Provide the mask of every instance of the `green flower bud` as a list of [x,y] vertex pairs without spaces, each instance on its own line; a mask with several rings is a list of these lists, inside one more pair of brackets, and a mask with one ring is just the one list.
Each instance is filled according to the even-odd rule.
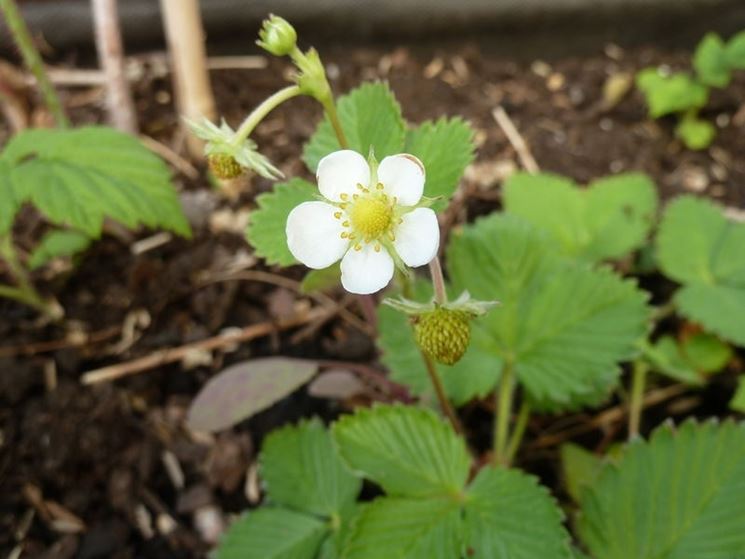
[[243,169],[239,163],[231,155],[224,153],[213,153],[208,156],[208,161],[209,167],[212,172],[217,178],[225,180],[229,179],[233,179],[239,176],[243,173]]
[[450,309],[442,307],[438,307],[433,310],[415,317],[414,331],[416,342],[425,354],[436,361],[448,365],[452,365],[459,361],[466,351],[470,341],[470,321],[472,317],[469,313],[463,311]]
[[294,28],[284,19],[278,16],[272,14],[268,19],[264,20],[261,30],[259,32],[260,40],[256,41],[258,45],[270,53],[276,56],[284,56],[293,52],[296,47],[297,34]]

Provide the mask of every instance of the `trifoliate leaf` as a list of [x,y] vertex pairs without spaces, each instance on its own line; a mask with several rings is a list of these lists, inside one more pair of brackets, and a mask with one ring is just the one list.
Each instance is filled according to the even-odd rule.
[[737,411],[741,413],[745,413],[745,375],[741,375],[738,380],[738,385],[735,393],[729,404],[730,409]]
[[317,190],[313,185],[303,179],[295,178],[287,182],[275,185],[273,191],[259,195],[256,199],[257,207],[250,215],[250,220],[246,232],[247,241],[254,247],[257,255],[263,258],[271,265],[289,266],[296,263],[287,245],[286,224],[288,215],[295,207],[304,202],[313,200]]
[[546,229],[557,239],[567,254],[591,261],[619,258],[643,244],[654,221],[657,205],[657,192],[653,182],[645,175],[633,173],[622,174],[598,180],[590,184],[587,189],[581,189],[571,181],[554,175],[518,173],[509,178],[504,187],[504,204],[507,212],[522,217],[537,227]]
[[739,70],[745,69],[745,31],[741,31],[729,39],[725,48],[725,54],[729,68]]
[[644,94],[648,105],[649,113],[652,118],[658,118],[665,115],[699,108],[705,106],[708,100],[708,90],[706,86],[697,82],[689,75],[682,73],[676,73],[669,76],[662,74],[655,68],[648,68],[638,72],[636,80],[637,86]]
[[693,63],[699,81],[704,84],[709,86],[722,88],[728,85],[731,77],[730,72],[730,68],[727,57],[724,43],[717,33],[707,33],[699,43],[694,54]]
[[676,135],[681,139],[688,149],[695,150],[701,150],[710,146],[716,135],[716,130],[713,124],[705,120],[692,116],[685,115],[679,122],[675,130]]
[[18,204],[15,198],[15,194],[11,178],[11,166],[5,161],[0,158],[0,235],[4,235],[12,226],[18,208]]
[[454,559],[462,556],[462,513],[460,503],[455,499],[444,497],[434,497],[419,499],[387,497],[377,499],[366,508],[353,526],[353,530],[343,555],[344,559]]
[[265,441],[260,459],[262,477],[267,485],[267,496],[272,502],[289,508],[325,516],[341,515],[342,511],[352,506],[360,489],[361,481],[352,474],[340,457],[330,434],[318,420],[314,420],[274,431]]
[[222,539],[216,553],[216,559],[314,559],[322,542],[328,531],[324,522],[310,515],[280,508],[267,507],[246,513],[229,527]]
[[106,127],[86,127],[73,130],[41,129],[27,130],[15,136],[8,144],[0,157],[11,170],[12,185],[17,203],[30,202],[53,223],[73,227],[94,238],[100,235],[104,218],[109,217],[131,228],[141,225],[166,228],[184,236],[190,236],[190,230],[171,182],[168,167],[134,137]]
[[[379,332],[378,343],[382,353],[381,360],[390,369],[392,379],[409,387],[413,393],[422,396],[433,396],[433,388],[416,342],[409,318],[404,313],[382,304],[378,309]],[[452,366],[437,364],[435,365],[450,400],[457,406],[463,405],[475,398],[484,397],[492,391],[498,382],[501,360],[498,356],[481,351],[477,342],[478,337],[484,334],[480,331],[473,331],[470,345],[463,358]],[[433,295],[430,283],[416,282],[414,286],[416,300],[422,302],[429,301]],[[499,312],[498,308],[491,312]]]
[[723,424],[687,422],[677,429],[667,425],[656,430],[649,442],[638,441],[630,444],[617,466],[611,465],[603,469],[598,480],[583,497],[578,527],[581,538],[595,559],[731,559],[745,554],[745,482],[745,425],[728,422]]
[[464,487],[470,467],[470,458],[462,438],[458,437],[451,427],[430,410],[396,405],[392,406],[379,405],[342,418],[333,426],[333,434],[343,457],[353,469],[381,486],[390,496],[419,497],[433,495],[458,495]]
[[44,235],[28,259],[28,267],[33,270],[43,266],[51,260],[55,258],[72,256],[87,249],[91,242],[91,238],[77,231],[71,230],[53,230]]
[[683,196],[670,203],[663,217],[657,239],[658,258],[662,271],[669,277],[684,285],[675,295],[674,300],[681,313],[689,319],[702,325],[705,329],[739,345],[745,345],[745,225],[727,219],[719,208],[709,201],[689,196]]
[[[378,82],[364,84],[338,99],[337,112],[350,149],[357,151],[366,157],[372,148],[379,162],[383,157],[401,152],[404,142],[405,124],[401,114],[401,108],[387,84]],[[330,153],[342,149],[327,116],[326,116],[304,148],[303,159],[310,170],[315,171],[321,158]]]
[[560,455],[564,485],[567,492],[575,502],[579,502],[585,488],[591,487],[597,478],[604,465],[603,460],[598,456],[580,446],[573,443],[566,443],[561,445],[560,450]]
[[467,290],[477,299],[501,301],[500,307],[473,322],[474,335],[481,328],[487,341],[480,349],[512,362],[516,375],[537,408],[548,410],[566,409],[597,402],[607,394],[618,378],[618,362],[636,355],[635,342],[645,334],[649,318],[645,294],[631,281],[624,281],[608,269],[594,270],[585,265],[560,257],[550,239],[526,222],[514,216],[492,215],[454,234],[447,253],[451,278],[457,290]]
[[567,559],[571,557],[568,535],[562,524],[563,514],[546,489],[539,485],[535,479],[516,470],[488,467],[481,470],[469,488],[465,508],[465,526],[467,534],[467,548],[473,552],[467,555],[476,559]]
[[474,146],[473,141],[473,131],[467,123],[459,118],[446,119],[442,118],[435,122],[428,121],[413,129],[407,131],[404,151],[416,156],[423,162],[426,172],[424,195],[432,198],[441,196],[446,199],[439,203],[441,207],[445,206],[454,193],[466,167],[473,159]]

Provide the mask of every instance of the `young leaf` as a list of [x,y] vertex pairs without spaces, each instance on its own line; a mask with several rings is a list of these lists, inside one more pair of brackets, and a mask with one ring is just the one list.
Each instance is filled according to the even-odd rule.
[[651,180],[645,175],[633,173],[622,174],[594,181],[586,190],[579,189],[572,181],[554,175],[518,173],[509,178],[504,187],[504,203],[507,212],[522,217],[537,227],[546,229],[557,239],[567,254],[591,261],[619,258],[642,245],[646,238],[654,220],[657,206],[657,191]]
[[444,497],[434,497],[418,499],[386,497],[377,499],[367,507],[355,523],[347,546],[343,555],[344,559],[379,559],[383,558],[418,559],[454,559],[462,556],[462,524],[460,503],[455,499]]
[[730,409],[740,412],[745,414],[745,375],[741,375],[738,380],[738,385],[735,393],[729,404]]
[[710,122],[696,117],[685,115],[679,122],[675,130],[676,135],[682,140],[686,147],[692,150],[701,150],[710,146],[716,135],[716,129]]
[[546,490],[533,478],[515,470],[488,467],[481,470],[469,488],[465,508],[465,528],[468,535],[467,547],[474,552],[467,556],[482,559],[569,559],[571,555],[568,535],[562,524],[563,514]]
[[537,408],[547,410],[566,409],[597,402],[606,395],[618,378],[618,362],[636,354],[635,342],[645,334],[649,318],[645,294],[632,282],[623,280],[607,269],[594,270],[580,264],[559,257],[552,242],[529,224],[513,216],[494,215],[482,219],[453,236],[447,253],[449,268],[456,291],[466,289],[477,299],[501,301],[500,307],[473,322],[474,329],[483,328],[488,343],[480,348],[511,362],[516,375]]
[[667,76],[660,73],[657,68],[648,68],[639,72],[636,79],[637,87],[645,94],[650,116],[655,119],[668,114],[687,111],[705,106],[708,100],[708,90],[706,86],[697,82],[689,75],[682,73],[677,73]]
[[246,361],[232,365],[215,376],[204,386],[192,403],[188,415],[188,424],[193,430],[218,431],[229,427],[256,414],[289,395],[312,378],[318,370],[317,364],[311,361],[278,357],[271,357]]
[[596,559],[675,559],[733,558],[745,553],[745,483],[745,424],[726,423],[719,425],[714,422],[700,424],[690,421],[676,430],[668,425],[659,428],[648,443],[640,441],[629,445],[618,465],[604,468],[598,480],[584,496],[578,525],[580,537]]
[[340,285],[340,263],[337,263],[327,268],[318,270],[310,270],[303,279],[301,285],[302,292],[306,294],[328,290]]
[[573,443],[566,443],[561,445],[560,450],[560,456],[565,489],[576,503],[580,502],[583,491],[594,483],[603,467],[603,460],[598,456],[592,453],[580,446]]
[[52,230],[45,234],[28,259],[28,267],[33,270],[45,265],[54,258],[72,256],[81,252],[87,249],[91,242],[90,237],[74,230]]
[[5,161],[0,158],[0,235],[3,235],[11,229],[16,213],[18,209],[18,205],[15,199],[15,194],[11,179],[11,166]]
[[733,352],[731,346],[723,342],[715,336],[705,332],[699,332],[683,340],[682,347],[682,352],[687,360],[695,369],[703,374],[710,374],[718,372],[724,368],[732,358]]
[[285,509],[267,507],[248,512],[230,526],[221,541],[216,553],[216,559],[314,559],[322,542],[328,531],[324,522],[309,515]]
[[715,33],[708,33],[703,38],[698,45],[693,58],[693,64],[700,82],[706,85],[714,87],[723,88],[729,84],[730,80],[730,69],[726,53],[725,46],[721,38]]
[[436,197],[441,196],[446,199],[439,204],[444,207],[455,191],[466,167],[473,159],[474,146],[473,141],[473,131],[467,123],[459,118],[446,119],[442,118],[435,122],[429,121],[423,123],[418,127],[407,131],[404,151],[418,157],[423,163],[426,170],[426,179],[424,195],[428,197]]
[[644,356],[651,366],[654,371],[681,382],[692,385],[699,385],[703,384],[703,378],[686,358],[676,340],[672,336],[666,335],[661,337],[653,344],[645,344],[643,350]]
[[86,127],[73,130],[34,129],[25,131],[15,136],[7,145],[0,159],[11,168],[11,180],[17,204],[29,201],[53,223],[73,227],[94,238],[100,235],[104,218],[109,217],[133,229],[141,224],[151,227],[163,227],[185,236],[190,236],[189,226],[184,216],[174,189],[170,182],[170,173],[166,165],[135,138],[112,129],[103,127]]
[[674,299],[681,313],[688,318],[703,325],[705,329],[739,345],[745,345],[745,225],[728,220],[712,202],[690,196],[682,196],[669,204],[664,214],[657,238],[658,259],[663,272],[671,278],[683,284]]
[[741,31],[729,39],[729,40],[725,48],[725,54],[728,66],[732,69],[741,70],[745,69],[745,31]]
[[341,516],[342,512],[353,505],[361,486],[361,481],[353,475],[342,461],[334,445],[330,434],[318,420],[311,420],[296,426],[290,426],[273,432],[265,441],[260,458],[262,477],[267,485],[267,496],[273,502],[290,508],[328,517],[334,515]]
[[259,195],[256,199],[257,207],[250,215],[250,220],[246,232],[247,241],[254,247],[257,255],[263,258],[271,265],[289,266],[297,262],[288,249],[285,229],[288,215],[295,207],[304,202],[313,200],[317,190],[313,185],[303,179],[295,178],[287,182],[275,185],[273,191]]
[[[372,147],[378,161],[388,155],[399,153],[404,145],[405,126],[400,106],[386,83],[377,82],[364,84],[338,99],[337,109],[342,128],[349,144],[348,148],[357,151],[366,157]],[[305,147],[303,154],[303,159],[310,170],[315,172],[321,158],[341,148],[329,119],[326,115],[323,120]]]
[[342,418],[333,426],[333,434],[343,457],[351,467],[379,485],[391,496],[418,497],[434,495],[458,495],[464,487],[470,467],[470,458],[462,438],[458,437],[451,427],[429,410],[396,405],[390,406],[379,405]]

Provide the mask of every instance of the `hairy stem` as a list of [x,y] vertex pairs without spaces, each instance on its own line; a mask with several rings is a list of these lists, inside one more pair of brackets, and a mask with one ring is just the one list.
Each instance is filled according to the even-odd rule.
[[442,304],[447,303],[447,297],[444,278],[439,258],[436,256],[429,262],[429,267],[434,290],[435,300],[438,304]]
[[235,143],[239,143],[245,140],[262,120],[274,109],[284,102],[292,98],[301,94],[300,86],[294,85],[281,89],[266,99],[249,114],[238,129],[235,138]]
[[494,428],[493,459],[496,464],[508,465],[507,449],[509,430],[509,424],[511,413],[514,390],[513,365],[509,360],[504,363],[496,395],[495,423]]
[[436,396],[443,412],[448,418],[456,433],[460,434],[464,433],[462,427],[454,410],[447,397],[441,380],[434,363],[431,358],[424,353],[420,351],[423,360],[432,384],[435,390]]
[[507,448],[506,455],[506,465],[509,466],[511,464],[515,457],[522,441],[528,421],[530,417],[531,409],[530,404],[523,398],[518,414],[514,429]]
[[338,141],[341,148],[346,150],[349,146],[348,142],[340,122],[333,97],[329,95],[328,99],[322,102],[325,111],[329,119]]
[[638,360],[633,363],[631,393],[629,409],[628,434],[629,440],[635,439],[639,436],[639,432],[647,374],[649,369],[647,363],[641,360]]
[[43,62],[39,53],[35,47],[29,30],[22,17],[14,0],[0,0],[0,8],[4,14],[9,29],[27,67],[34,76],[46,105],[58,126],[62,128],[69,127],[70,123],[65,113],[61,102],[45,70]]
[[6,262],[10,274],[16,282],[17,286],[0,285],[0,296],[12,299],[32,307],[53,319],[61,318],[61,309],[58,302],[45,300],[34,287],[26,270],[20,261],[12,242],[10,234],[0,237],[0,257]]

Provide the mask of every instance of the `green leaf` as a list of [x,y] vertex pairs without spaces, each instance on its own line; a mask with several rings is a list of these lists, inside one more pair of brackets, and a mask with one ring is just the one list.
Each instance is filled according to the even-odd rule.
[[675,130],[676,135],[683,141],[687,148],[694,150],[701,150],[710,146],[716,135],[716,128],[708,121],[691,116],[685,115],[679,122]]
[[418,127],[407,131],[404,151],[416,156],[423,162],[426,172],[424,195],[428,197],[444,197],[445,201],[439,203],[439,207],[444,207],[455,192],[465,169],[472,160],[474,155],[473,130],[466,122],[459,118],[441,118],[435,122],[429,121],[423,123]]
[[580,446],[573,443],[566,443],[561,445],[560,450],[560,455],[564,485],[567,492],[576,503],[580,502],[583,491],[594,483],[603,467],[603,460],[598,456],[592,453]]
[[652,345],[646,344],[643,351],[646,359],[655,371],[668,377],[681,382],[692,385],[699,385],[703,384],[703,379],[696,370],[686,358],[677,342],[672,336],[667,335],[661,337]]
[[741,413],[745,413],[745,375],[741,375],[738,380],[738,385],[735,393],[729,404],[730,409],[737,411]]
[[0,235],[3,235],[11,229],[16,214],[18,210],[18,203],[16,202],[14,189],[11,179],[11,166],[5,161],[0,158]]
[[732,559],[745,553],[745,482],[745,425],[728,422],[723,424],[687,422],[677,430],[668,425],[657,429],[649,442],[638,441],[629,445],[618,465],[604,468],[598,480],[584,496],[578,527],[580,537],[596,559]]
[[[381,360],[390,370],[392,379],[409,387],[414,394],[427,397],[434,397],[433,388],[407,316],[389,306],[381,305],[378,309],[378,345],[381,350]],[[497,384],[501,367],[501,360],[498,356],[484,352],[477,346],[476,339],[481,335],[481,331],[477,330],[472,333],[471,344],[462,359],[453,366],[439,364],[435,365],[442,381],[447,395],[454,405],[461,406],[476,398],[486,397]],[[414,283],[415,300],[421,302],[429,301],[432,296],[432,285],[428,282],[419,281]]]
[[591,183],[587,189],[580,189],[572,181],[554,175],[518,173],[508,179],[504,187],[504,204],[507,212],[522,217],[537,227],[546,229],[558,240],[566,253],[591,261],[619,258],[643,244],[654,221],[657,205],[657,192],[654,184],[646,175],[631,173],[604,178]]
[[43,266],[55,258],[73,256],[87,249],[91,242],[91,238],[75,230],[53,230],[46,233],[29,257],[28,264],[29,268],[33,270]]
[[461,508],[458,500],[441,497],[433,497],[422,499],[413,499],[392,497],[378,498],[367,507],[356,522],[348,544],[343,555],[344,559],[455,559],[462,556],[462,529]]
[[7,145],[1,157],[7,166],[11,166],[11,178],[17,204],[30,201],[52,222],[78,229],[93,238],[100,235],[104,218],[109,217],[133,229],[141,224],[150,227],[161,227],[185,236],[190,236],[189,226],[183,214],[175,191],[170,181],[170,171],[164,163],[132,136],[104,127],[86,127],[72,130],[37,129],[25,131],[15,136]]
[[324,291],[331,289],[340,285],[340,280],[341,274],[339,262],[327,268],[318,270],[310,270],[302,280],[301,287],[302,292],[306,294]]
[[285,509],[268,507],[248,512],[230,526],[221,541],[216,553],[216,559],[314,559],[328,529],[323,522],[311,516]]
[[465,509],[465,524],[468,535],[468,548],[474,552],[467,556],[479,559],[569,559],[571,555],[569,544],[569,537],[562,524],[563,515],[545,488],[539,485],[534,478],[515,470],[488,467],[481,470],[468,491]]
[[363,409],[350,416],[344,416],[333,426],[333,434],[343,457],[353,469],[378,484],[390,495],[410,497],[460,494],[467,479],[470,466],[470,458],[463,440],[455,434],[451,427],[430,410],[394,405],[378,405],[370,409]]
[[310,420],[295,426],[291,426],[272,432],[264,443],[260,459],[262,477],[267,485],[267,495],[272,502],[294,509],[325,516],[341,515],[342,511],[353,505],[361,486],[361,481],[353,475],[342,461],[334,445],[330,434],[318,420]]
[[[399,153],[404,145],[405,127],[400,106],[386,83],[378,82],[364,84],[338,99],[337,110],[341,125],[348,142],[348,148],[357,151],[366,157],[372,147],[378,161],[388,155]],[[315,172],[319,162],[323,157],[342,148],[326,115],[323,120],[305,147],[303,154],[303,159],[310,170]]]
[[711,334],[704,332],[699,332],[685,339],[682,345],[682,352],[690,364],[698,371],[704,374],[709,374],[718,372],[724,368],[732,358],[733,354],[732,347],[723,342],[717,337]]
[[690,320],[700,323],[706,330],[739,345],[745,345],[745,225],[727,219],[719,208],[709,201],[683,195],[668,205],[663,217],[657,239],[658,260],[664,274],[684,285],[673,298],[681,313]]
[[657,118],[669,114],[700,108],[706,105],[708,98],[708,90],[706,86],[697,82],[689,75],[682,73],[676,73],[669,76],[663,75],[655,68],[648,68],[639,72],[636,79],[637,87],[644,93],[651,118]]
[[312,378],[319,368],[316,362],[278,357],[269,357],[240,362],[229,367],[210,379],[193,401],[188,412],[188,424],[191,429],[203,431],[218,431],[229,427],[256,414],[289,395]]
[[731,69],[736,69],[741,70],[745,69],[745,31],[741,31],[729,39],[729,40],[725,48],[725,54],[727,61],[727,63]]
[[693,64],[700,82],[709,86],[722,88],[727,86],[731,79],[729,63],[724,44],[720,36],[715,33],[707,33],[699,43],[693,57]]
[[254,248],[257,255],[263,258],[271,265],[289,266],[297,263],[287,247],[286,227],[287,217],[294,208],[304,202],[313,200],[317,190],[313,185],[303,179],[295,178],[285,183],[276,184],[273,191],[259,195],[256,199],[257,207],[250,215],[250,221],[246,231],[246,237],[248,241]]
[[454,234],[447,253],[451,278],[457,290],[467,289],[475,299],[501,301],[501,306],[473,322],[474,329],[483,328],[488,342],[481,349],[513,362],[516,375],[536,407],[545,410],[566,409],[597,402],[605,397],[618,378],[618,362],[636,355],[635,342],[645,334],[649,319],[646,297],[632,281],[624,281],[608,269],[595,270],[581,264],[559,257],[552,241],[529,224],[514,216],[492,215]]

